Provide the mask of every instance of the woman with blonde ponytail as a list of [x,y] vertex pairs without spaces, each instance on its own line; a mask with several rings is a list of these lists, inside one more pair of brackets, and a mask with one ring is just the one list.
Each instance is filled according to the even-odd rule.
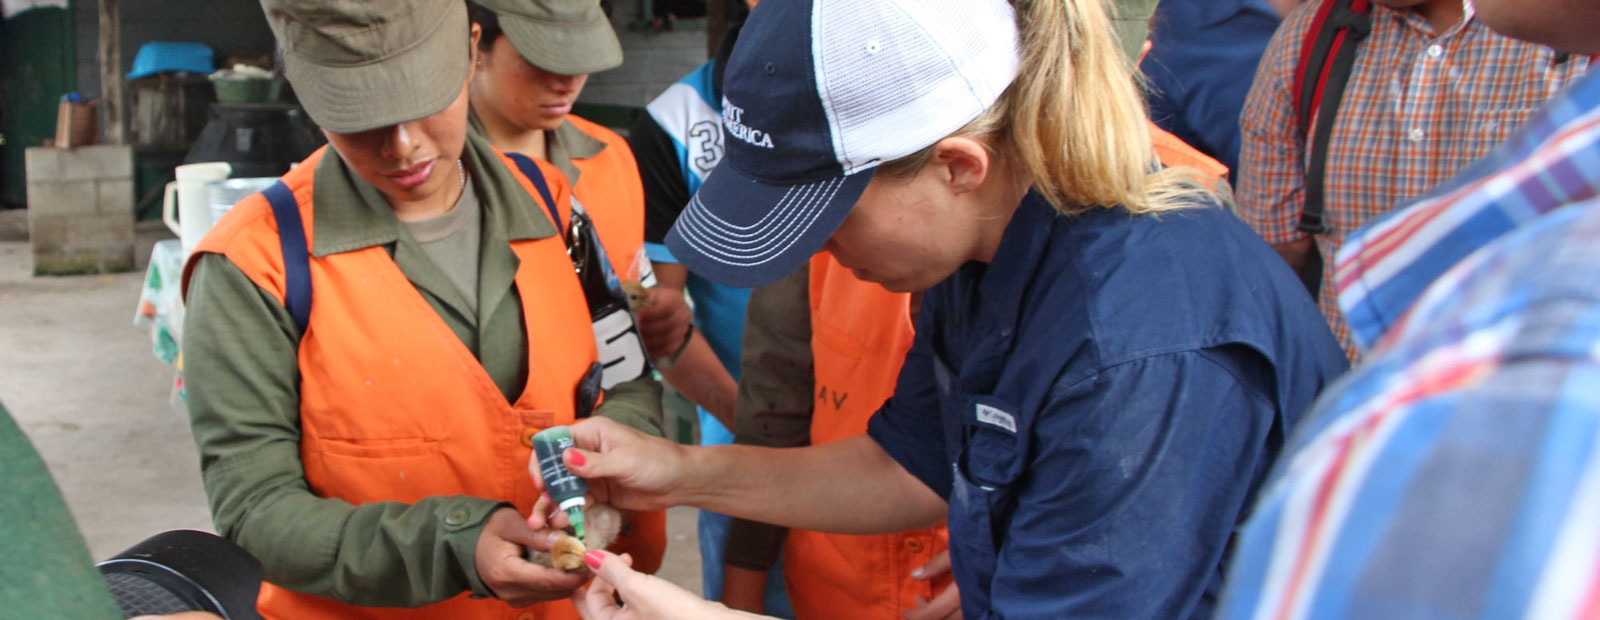
[[[1270,248],[1216,201],[1195,170],[1158,166],[1135,78],[1100,0],[792,0],[764,3],[754,12],[728,65],[723,90],[726,157],[691,201],[666,243],[691,270],[735,286],[758,286],[788,274],[820,249],[860,278],[894,291],[924,291],[917,329],[894,391],[859,436],[802,448],[683,448],[599,419],[577,424],[567,464],[608,502],[637,510],[688,504],[753,520],[817,531],[870,534],[909,530],[947,519],[952,568],[965,618],[1209,618],[1216,603],[1229,540],[1283,442],[1321,387],[1345,369],[1343,355],[1308,296]],[[599,551],[588,558],[600,577],[578,601],[589,618],[718,618],[738,615],[627,569],[625,560]],[[834,386],[818,386],[827,404],[852,395]]]

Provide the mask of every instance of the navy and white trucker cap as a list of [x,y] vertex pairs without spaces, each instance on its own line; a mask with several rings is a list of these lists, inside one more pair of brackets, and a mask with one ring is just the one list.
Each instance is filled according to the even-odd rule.
[[766,284],[792,272],[819,250],[846,217],[881,163],[911,155],[959,130],[993,104],[1014,79],[1021,56],[1014,11],[1006,0],[769,0],[758,5],[742,31],[724,72],[722,122],[725,156],[688,204],[665,241],[675,256],[688,270],[728,286],[749,287]]

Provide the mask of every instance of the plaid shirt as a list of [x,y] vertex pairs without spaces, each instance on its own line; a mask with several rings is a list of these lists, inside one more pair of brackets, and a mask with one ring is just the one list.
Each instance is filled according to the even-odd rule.
[[[1470,4],[1462,23],[1438,36],[1418,13],[1373,5],[1371,34],[1360,46],[1329,145],[1325,181],[1325,222],[1333,231],[1316,239],[1325,268],[1320,304],[1334,331],[1353,357],[1354,349],[1335,301],[1333,276],[1334,257],[1346,234],[1397,205],[1421,195],[1487,153],[1520,126],[1532,112],[1588,67],[1588,57],[1564,57],[1545,47],[1500,36],[1474,19]],[[1237,199],[1242,217],[1270,243],[1279,244],[1306,236],[1296,229],[1303,204],[1308,139],[1295,120],[1294,76],[1303,44],[1321,1],[1305,2],[1280,27],[1267,50],[1240,119],[1243,142]]]
[[1360,368],[1329,389],[1300,428],[1242,532],[1223,609],[1226,618],[1600,618],[1600,78],[1590,78],[1558,99],[1518,137],[1430,196],[1352,236],[1339,267],[1341,300],[1362,340],[1380,342]]

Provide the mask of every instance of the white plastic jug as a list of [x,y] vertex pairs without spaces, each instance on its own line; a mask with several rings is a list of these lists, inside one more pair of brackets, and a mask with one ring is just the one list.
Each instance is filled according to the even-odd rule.
[[207,162],[176,166],[175,171],[176,181],[168,183],[165,189],[163,212],[163,220],[170,229],[179,236],[185,256],[192,251],[213,224],[206,186],[210,182],[226,179],[231,172],[231,166],[225,162]]

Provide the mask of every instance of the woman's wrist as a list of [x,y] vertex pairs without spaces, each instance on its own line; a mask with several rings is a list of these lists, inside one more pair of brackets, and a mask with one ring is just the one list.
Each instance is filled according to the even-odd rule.
[[726,489],[727,483],[726,476],[719,472],[717,464],[722,446],[688,446],[675,444],[676,449],[680,451],[679,479],[675,494],[673,505],[689,505],[721,512],[717,506]]
[[687,327],[684,337],[673,352],[658,364],[663,370],[671,367],[677,363],[688,349],[692,341],[697,330],[695,324],[690,322]]

